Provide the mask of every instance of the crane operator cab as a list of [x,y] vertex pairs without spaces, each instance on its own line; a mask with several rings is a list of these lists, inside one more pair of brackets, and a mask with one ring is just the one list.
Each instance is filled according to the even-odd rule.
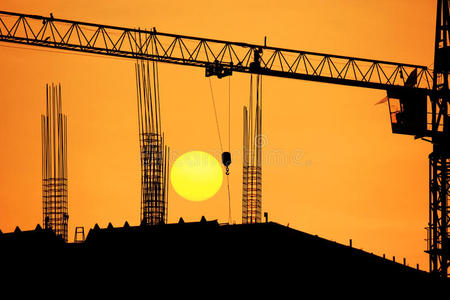
[[389,107],[392,129],[392,133],[411,135],[420,137],[425,135],[427,128],[427,93],[421,90],[412,88],[414,84],[412,77],[415,74],[411,74],[407,81],[405,83],[405,87],[393,87],[387,90],[387,95],[389,103]]
[[426,93],[419,91],[390,89],[388,92],[388,97],[390,114],[392,129],[393,133],[410,135],[423,136],[427,129],[427,97]]

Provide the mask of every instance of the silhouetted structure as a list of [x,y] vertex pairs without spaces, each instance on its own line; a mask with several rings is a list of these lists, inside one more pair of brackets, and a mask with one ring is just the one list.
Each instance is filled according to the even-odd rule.
[[262,75],[256,75],[256,80],[251,74],[250,81],[250,93],[249,108],[244,105],[243,148],[243,184],[242,207],[242,224],[253,223],[257,223],[261,222],[262,197],[262,171],[261,156],[262,138],[261,134],[262,128]]
[[74,243],[79,243],[84,242],[85,238],[85,236],[84,227],[80,227],[80,226],[75,228],[74,239]]
[[[114,26],[0,11],[0,41],[103,55],[155,61],[204,68],[207,76],[227,77],[234,72],[239,72],[305,80],[376,89],[386,90],[389,97],[397,99],[399,106],[391,111],[392,129],[394,133],[413,135],[417,138],[423,138],[433,143],[433,153],[429,155],[430,171],[429,222],[428,235],[428,252],[430,256],[430,271],[443,277],[448,277],[450,251],[448,229],[450,221],[448,201],[449,195],[449,147],[450,118],[448,113],[449,101],[448,73],[449,69],[449,12],[448,1],[437,0],[437,8],[435,50],[435,61],[433,73],[425,66],[304,51],[261,45],[195,37]],[[430,101],[431,112],[423,112],[426,96]],[[426,117],[428,124],[422,124]],[[145,223],[149,222],[143,217]]]
[[[426,66],[320,53],[262,45],[196,37],[147,30],[61,19],[54,19],[43,16],[0,11],[0,41],[89,53],[102,55],[155,61],[204,68],[207,76],[214,75],[220,77],[228,76],[235,72],[239,72],[307,80],[385,90],[392,86],[405,87],[405,81],[397,75],[400,71],[408,74],[417,68],[418,80],[414,89],[431,90],[431,72]],[[24,26],[28,31],[21,30]]]
[[450,47],[449,43],[450,36],[449,27],[450,21],[448,1],[438,0],[436,24],[435,49],[434,74],[433,77],[433,94],[431,97],[431,125],[432,135],[433,151],[429,156],[429,169],[430,191],[428,239],[428,249],[427,251],[430,255],[430,271],[435,274],[445,278],[449,277],[450,257],[450,238],[449,234],[450,220],[450,209],[449,205],[450,191],[450,115],[448,110],[450,105],[449,86],[450,56]]
[[138,104],[139,136],[140,140],[141,168],[141,223],[148,225],[154,225],[166,222],[168,214],[168,165],[169,149],[164,143],[164,134],[161,133],[161,125],[158,70],[156,62],[140,61],[136,65],[136,77]]
[[[54,269],[48,267],[49,260],[65,281],[72,278],[85,278],[95,283],[94,288],[105,289],[97,283],[104,282],[109,284],[115,281],[123,285],[124,280],[133,276],[147,282],[156,279],[162,283],[169,280],[172,287],[192,279],[202,291],[206,284],[225,286],[239,292],[243,284],[256,283],[263,284],[251,293],[264,292],[268,289],[283,290],[291,292],[301,292],[311,288],[309,284],[323,287],[340,283],[342,290],[332,290],[336,293],[360,295],[353,289],[356,285],[378,291],[391,292],[393,286],[399,289],[436,287],[440,284],[448,284],[448,281],[434,280],[431,274],[384,258],[347,246],[274,223],[265,223],[234,225],[220,224],[216,221],[208,221],[203,217],[200,222],[184,222],[181,218],[179,224],[163,224],[151,226],[131,226],[126,222],[124,226],[115,228],[110,223],[105,229],[95,225],[84,242],[69,244],[59,238],[51,231],[38,228],[34,231],[22,232],[18,230],[12,233],[0,234],[0,257],[5,257],[16,265],[26,262],[21,270],[23,274],[38,272],[40,278],[32,278],[48,284],[48,278],[41,274],[55,275]],[[2,265],[2,271],[10,271]],[[141,259],[147,257],[154,259]]]
[[23,231],[17,226],[13,232],[5,233],[0,232],[0,254],[9,254],[13,257],[22,255],[25,252],[34,253],[38,254],[40,249],[51,250],[56,250],[63,251],[67,245],[62,237],[57,235],[52,229],[44,229],[38,224],[34,230]]
[[68,189],[67,166],[67,116],[62,113],[61,86],[52,85],[46,85],[47,96],[46,101],[46,114],[41,116],[42,130],[42,186],[43,208],[43,224],[45,229],[50,229],[67,241],[68,237]]

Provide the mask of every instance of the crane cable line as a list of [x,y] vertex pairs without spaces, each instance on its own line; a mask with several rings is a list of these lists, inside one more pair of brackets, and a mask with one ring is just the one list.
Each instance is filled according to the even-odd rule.
[[[230,153],[230,164],[231,162],[231,76],[229,76],[228,87],[228,137],[229,140],[228,143],[228,153]],[[231,198],[230,189],[229,176],[229,172],[227,172],[227,177],[226,175],[227,180],[227,184],[229,203],[229,218],[228,220],[230,225],[232,223],[231,210]]]
[[220,148],[222,153],[222,161],[226,168],[226,172],[227,184],[229,211],[228,221],[231,225],[232,220],[231,215],[231,198],[229,176],[229,166],[231,163],[231,79],[229,76],[228,87],[228,152],[224,152],[224,150],[220,130],[217,111],[215,101],[211,78],[209,78],[209,83],[214,113],[216,122],[216,126],[218,135]]
[[209,84],[210,88],[211,96],[214,112],[216,123],[217,130],[219,141],[221,151],[223,152],[223,146],[221,137],[220,133],[219,124],[217,113],[216,104],[215,106],[215,101],[212,84],[211,79],[212,78],[208,78],[209,80]]

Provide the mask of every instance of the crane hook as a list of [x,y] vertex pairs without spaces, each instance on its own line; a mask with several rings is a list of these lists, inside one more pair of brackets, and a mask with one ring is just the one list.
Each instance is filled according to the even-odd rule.
[[226,171],[226,175],[229,175],[229,166],[231,163],[231,153],[229,152],[223,152],[222,155],[222,160],[224,167],[225,165]]

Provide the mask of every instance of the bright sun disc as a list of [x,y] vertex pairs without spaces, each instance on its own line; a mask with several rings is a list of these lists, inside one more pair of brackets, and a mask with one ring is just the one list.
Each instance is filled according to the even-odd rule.
[[208,153],[200,151],[193,151],[182,154],[173,164],[171,171],[171,183],[177,194],[186,199],[192,201],[203,201],[208,199],[215,195],[222,185],[223,177],[221,165],[213,156]]

